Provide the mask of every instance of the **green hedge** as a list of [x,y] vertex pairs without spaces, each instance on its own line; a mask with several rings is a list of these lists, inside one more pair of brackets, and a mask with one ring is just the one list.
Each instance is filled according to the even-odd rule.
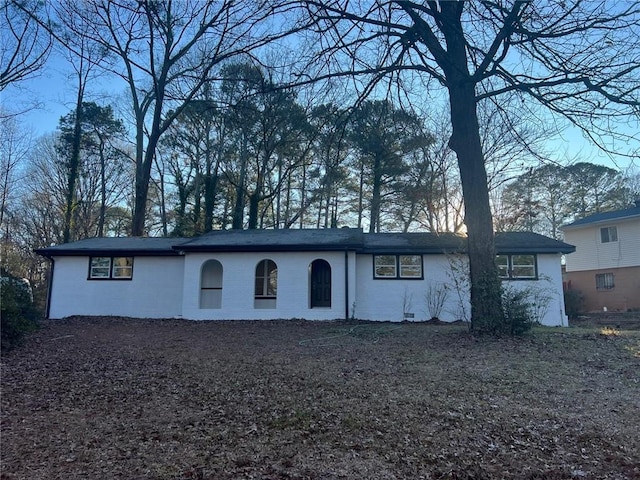
[[19,345],[22,341],[26,333],[33,331],[37,328],[38,324],[37,320],[38,316],[33,302],[31,289],[29,285],[26,281],[12,277],[2,277],[0,283],[0,306],[1,328],[1,346],[2,350],[7,350]]

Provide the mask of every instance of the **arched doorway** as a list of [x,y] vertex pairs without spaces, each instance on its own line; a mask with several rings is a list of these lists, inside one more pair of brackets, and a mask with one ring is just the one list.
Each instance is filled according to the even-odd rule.
[[318,259],[311,263],[310,282],[310,304],[311,308],[326,307],[331,307],[331,266],[326,260]]

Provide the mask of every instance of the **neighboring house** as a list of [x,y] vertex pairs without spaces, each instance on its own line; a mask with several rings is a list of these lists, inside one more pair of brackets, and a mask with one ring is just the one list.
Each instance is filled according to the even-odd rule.
[[[52,319],[75,315],[162,318],[177,317],[198,320],[302,318],[320,320],[352,318],[383,321],[422,320],[436,316],[442,320],[468,320],[469,310],[465,238],[450,234],[406,233],[366,234],[360,229],[331,229],[215,231],[196,238],[94,238],[37,250],[53,262],[47,315]],[[514,288],[528,288],[536,299],[540,322],[549,325],[567,325],[562,292],[561,255],[574,251],[571,245],[532,233],[503,233],[496,236],[496,245],[501,275]]]
[[589,311],[626,311],[640,308],[640,199],[633,208],[596,214],[583,218],[563,227],[565,240],[576,246],[576,251],[566,257],[566,266],[565,283],[567,288],[579,291],[584,297],[584,310]]

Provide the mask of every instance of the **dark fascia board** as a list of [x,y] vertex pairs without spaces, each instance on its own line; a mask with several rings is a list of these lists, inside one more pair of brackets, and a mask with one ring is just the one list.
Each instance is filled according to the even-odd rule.
[[34,250],[34,253],[49,258],[60,256],[82,256],[86,257],[109,256],[113,257],[116,256],[159,256],[163,257],[168,256],[179,256],[182,254],[178,251],[154,250],[149,249],[145,250],[139,249],[85,249],[81,250],[65,249],[54,249],[46,248],[44,249],[38,249]]

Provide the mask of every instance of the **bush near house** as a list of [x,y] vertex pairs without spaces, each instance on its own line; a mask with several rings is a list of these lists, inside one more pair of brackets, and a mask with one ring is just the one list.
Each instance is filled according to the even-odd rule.
[[31,289],[29,283],[25,280],[10,276],[2,276],[0,283],[0,306],[1,328],[1,350],[8,350],[20,344],[25,334],[29,332],[34,331],[37,327],[37,312],[34,306]]
[[570,319],[574,319],[579,315],[584,312],[584,296],[580,290],[570,289],[566,289],[564,293],[565,310],[567,315]]

